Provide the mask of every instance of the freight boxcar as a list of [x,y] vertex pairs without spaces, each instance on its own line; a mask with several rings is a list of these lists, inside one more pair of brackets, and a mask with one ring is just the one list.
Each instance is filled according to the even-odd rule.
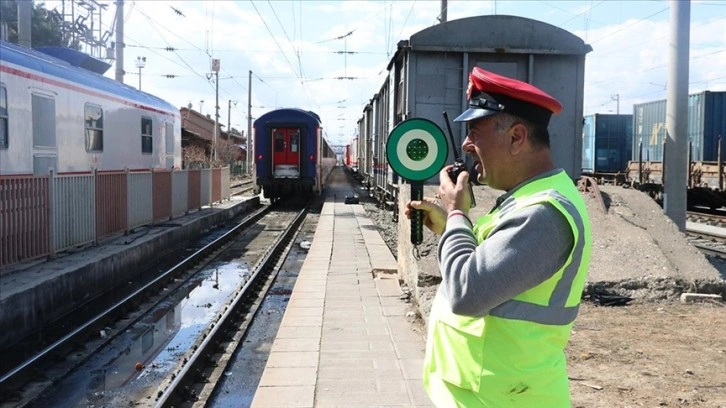
[[[447,111],[452,118],[467,109],[466,92],[469,72],[476,66],[504,75],[531,83],[558,99],[564,106],[563,113],[552,117],[549,128],[552,144],[553,158],[573,179],[580,176],[582,164],[582,128],[585,55],[592,50],[582,39],[562,29],[539,21],[514,16],[486,15],[453,20],[426,28],[399,42],[396,51],[387,67],[388,73],[381,86],[366,105],[358,122],[359,152],[359,170],[375,195],[395,203],[399,179],[391,170],[386,160],[385,147],[390,130],[404,120],[415,117],[429,119],[446,130],[442,112]],[[466,127],[459,123],[452,123],[455,149],[460,149],[466,134]],[[453,164],[453,148],[448,161]],[[428,182],[438,182],[437,176]]]

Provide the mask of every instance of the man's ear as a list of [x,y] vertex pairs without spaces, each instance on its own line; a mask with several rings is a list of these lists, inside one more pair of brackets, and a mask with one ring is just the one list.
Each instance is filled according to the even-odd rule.
[[521,123],[515,123],[510,130],[510,135],[511,139],[510,143],[510,150],[513,155],[516,154],[521,153],[524,149],[529,136],[527,127]]

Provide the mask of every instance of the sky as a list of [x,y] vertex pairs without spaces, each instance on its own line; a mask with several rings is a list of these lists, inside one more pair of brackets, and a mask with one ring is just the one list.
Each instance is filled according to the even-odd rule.
[[[353,136],[364,107],[381,87],[387,74],[386,67],[396,50],[397,43],[426,28],[439,23],[442,2],[438,0],[312,1],[307,0],[233,1],[124,1],[124,83],[138,88],[140,72],[142,90],[160,97],[179,107],[192,105],[192,109],[214,116],[215,100],[218,94],[220,123],[246,132],[248,116],[253,119],[273,109],[291,107],[314,111],[320,115],[327,139],[334,145],[345,145]],[[633,104],[665,99],[668,76],[671,2],[667,1],[568,0],[558,1],[493,0],[489,1],[448,0],[447,20],[482,15],[512,15],[539,20],[564,29],[578,36],[593,48],[585,60],[584,114],[632,113]],[[689,93],[726,90],[726,0],[692,0],[690,6]],[[98,0],[108,6],[101,15],[99,32],[113,32],[115,2]],[[211,59],[219,59],[218,93],[211,72]],[[45,1],[45,8],[60,10],[61,1]],[[139,70],[136,65],[137,57],[146,57],[145,66]],[[105,75],[115,78],[115,65]]]

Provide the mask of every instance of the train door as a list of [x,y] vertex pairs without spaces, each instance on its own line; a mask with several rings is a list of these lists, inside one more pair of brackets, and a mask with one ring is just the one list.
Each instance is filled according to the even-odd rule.
[[33,159],[34,175],[48,175],[49,169],[53,169],[58,172],[64,169],[58,169],[57,158],[56,129],[56,107],[54,98],[48,95],[33,92],[31,96],[32,122],[33,152]]
[[275,178],[300,178],[300,129],[294,128],[273,128],[273,174]]
[[165,168],[170,169],[174,168],[175,155],[174,132],[174,122],[165,122],[165,126],[164,130],[165,134],[165,147],[166,159]]

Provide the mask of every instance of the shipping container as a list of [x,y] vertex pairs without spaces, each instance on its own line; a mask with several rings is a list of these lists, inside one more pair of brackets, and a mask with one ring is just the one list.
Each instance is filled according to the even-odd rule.
[[633,134],[632,130],[633,122],[633,115],[599,114],[585,116],[583,123],[583,139],[582,172],[587,174],[624,172],[631,157],[632,141]]
[[[689,95],[688,102],[688,138],[691,144],[691,150],[690,161],[717,161],[719,137],[726,136],[726,92],[717,92],[705,91],[700,93]],[[642,161],[663,161],[663,142],[666,137],[666,99],[634,105],[633,114],[633,129],[634,133],[631,157],[633,161],[638,161],[640,154],[640,146],[642,142]]]

